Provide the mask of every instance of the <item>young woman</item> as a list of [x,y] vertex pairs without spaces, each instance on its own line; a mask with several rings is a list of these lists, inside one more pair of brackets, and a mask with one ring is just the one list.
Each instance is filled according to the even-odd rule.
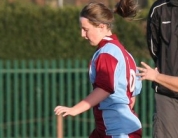
[[58,115],[62,114],[64,118],[66,115],[75,116],[88,110],[93,107],[93,109],[95,119],[96,127],[92,133],[90,134],[89,138],[141,138],[141,124],[138,118],[134,113],[132,109],[134,102],[134,96],[139,95],[142,86],[141,81],[136,76],[136,66],[134,60],[131,55],[127,52],[120,42],[115,34],[112,34],[111,27],[114,20],[114,12],[117,13],[123,17],[130,17],[136,15],[135,3],[131,0],[121,0],[116,6],[115,12],[112,11],[103,4],[94,2],[90,3],[83,8],[80,14],[80,18],[81,32],[82,37],[88,40],[91,45],[98,47],[92,58],[90,64],[89,72],[90,80],[93,85],[93,91],[84,99],[72,107],[61,106],[57,106],[54,110],[55,114]]

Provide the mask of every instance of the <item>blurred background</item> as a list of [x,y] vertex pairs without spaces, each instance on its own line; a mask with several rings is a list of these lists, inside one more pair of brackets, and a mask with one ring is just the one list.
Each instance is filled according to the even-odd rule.
[[[89,2],[94,1],[103,2],[111,8],[113,8],[117,0],[0,0],[0,138],[57,138],[57,120],[53,111],[56,105],[64,105],[71,106],[83,99],[92,89],[88,76],[88,63],[96,47],[91,47],[87,41],[81,38],[80,34],[79,17],[79,13],[82,7]],[[114,25],[113,32],[117,34],[120,40],[127,49],[134,57],[139,66],[141,61],[145,61],[154,67],[148,51],[146,41],[146,23],[147,17],[150,7],[154,0],[138,0],[139,12],[134,20],[126,20],[120,17],[116,16],[116,20]],[[143,125],[143,138],[152,138],[152,120],[154,108],[154,92],[152,91],[150,82],[144,80],[142,92],[137,98],[135,109]],[[94,122],[91,110],[75,117],[66,117],[63,121],[63,138],[87,138],[89,134],[94,128]]]

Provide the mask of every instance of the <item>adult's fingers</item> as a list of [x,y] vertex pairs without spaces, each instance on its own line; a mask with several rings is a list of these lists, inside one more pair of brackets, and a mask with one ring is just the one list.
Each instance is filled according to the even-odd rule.
[[136,68],[140,71],[144,71],[144,68],[140,67],[138,67]]
[[[147,71],[147,69],[146,68],[138,67],[136,68],[142,73],[146,73]],[[140,74],[139,76],[143,75],[144,74]]]
[[149,65],[144,62],[141,62],[142,65],[147,69],[151,68]]

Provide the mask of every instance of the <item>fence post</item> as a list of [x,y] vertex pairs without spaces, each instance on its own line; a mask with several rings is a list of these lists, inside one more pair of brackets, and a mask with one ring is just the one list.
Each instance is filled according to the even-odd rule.
[[63,138],[63,119],[62,115],[58,115],[57,118],[57,138]]

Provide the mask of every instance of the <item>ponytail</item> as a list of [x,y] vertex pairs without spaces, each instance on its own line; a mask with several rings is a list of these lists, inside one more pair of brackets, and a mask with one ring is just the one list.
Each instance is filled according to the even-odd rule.
[[115,6],[114,13],[116,13],[120,15],[120,16],[124,18],[131,17],[135,17],[137,12],[137,5],[135,1],[136,0],[120,0]]

